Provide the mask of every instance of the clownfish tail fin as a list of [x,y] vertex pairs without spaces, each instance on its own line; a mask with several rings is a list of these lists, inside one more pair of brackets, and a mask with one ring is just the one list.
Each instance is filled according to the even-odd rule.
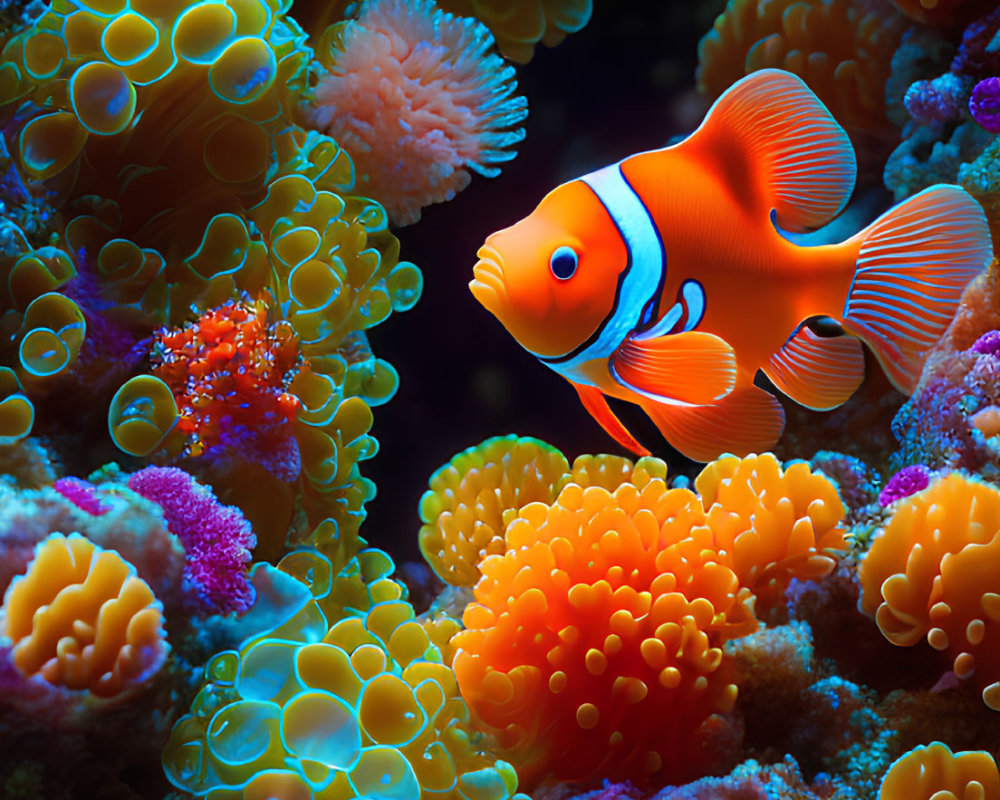
[[962,294],[969,282],[981,273],[992,256],[991,240],[984,213],[978,203],[959,186],[939,185],[924,190],[886,212],[850,241],[861,242],[855,272],[843,313],[844,327],[870,345],[891,382],[904,394],[912,394],[917,385],[926,355],[950,325]]

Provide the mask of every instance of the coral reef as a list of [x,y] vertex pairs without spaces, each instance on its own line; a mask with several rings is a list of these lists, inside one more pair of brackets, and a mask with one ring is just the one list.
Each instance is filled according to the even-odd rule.
[[524,128],[517,127],[527,115],[527,101],[515,93],[514,70],[491,52],[493,37],[482,23],[440,11],[431,0],[365,0],[357,18],[336,25],[326,31],[319,56],[326,70],[313,90],[306,117],[312,126],[333,136],[352,156],[359,188],[382,203],[394,225],[408,225],[419,220],[421,207],[451,199],[471,182],[470,171],[492,178],[500,173],[497,165],[515,157],[512,147],[524,137]]
[[732,659],[722,651],[726,641],[752,633],[758,624],[752,607],[779,600],[790,577],[822,577],[834,568],[833,552],[844,548],[843,507],[832,484],[800,462],[783,471],[773,456],[727,457],[707,466],[694,482],[702,497],[682,488],[668,489],[663,479],[639,469],[613,489],[567,482],[551,505],[539,501],[522,507],[505,528],[506,552],[484,558],[474,601],[464,612],[465,629],[454,637],[454,667],[463,695],[477,716],[496,731],[505,753],[529,784],[551,769],[558,779],[581,780],[594,776],[669,779],[695,776],[724,764],[728,726],[719,717],[731,711],[737,695]]
[[278,568],[308,585],[313,599],[291,621],[246,640],[238,651],[220,652],[205,668],[207,682],[193,702],[191,713],[179,719],[162,756],[168,777],[175,786],[194,795],[215,798],[239,791],[248,796],[343,798],[375,796],[414,800],[433,797],[460,800],[502,800],[515,797],[517,779],[512,767],[480,750],[479,739],[468,730],[467,713],[452,672],[405,600],[403,586],[391,578],[393,566],[388,556],[378,550],[363,550],[337,575],[330,561],[315,551],[300,550],[285,556]]
[[25,676],[37,674],[50,683],[72,689],[85,689],[97,696],[110,697],[142,684],[161,667],[169,650],[163,628],[162,606],[144,581],[136,576],[135,568],[113,551],[106,551],[81,536],[53,534],[40,543],[25,575],[10,582],[3,601],[4,633],[13,643],[11,657],[18,670]]

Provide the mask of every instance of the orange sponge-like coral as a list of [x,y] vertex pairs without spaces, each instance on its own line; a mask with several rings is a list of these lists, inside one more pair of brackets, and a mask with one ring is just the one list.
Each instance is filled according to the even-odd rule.
[[900,646],[913,645],[925,636],[932,647],[948,653],[953,660],[953,671],[959,679],[972,679],[982,691],[983,701],[991,708],[1000,711],[1000,577],[994,566],[1000,558],[1000,490],[956,473],[896,504],[890,523],[874,541],[859,570],[862,591],[860,609],[874,619],[888,640]]
[[162,607],[147,584],[137,576],[135,568],[113,551],[106,551],[78,534],[53,534],[39,544],[27,573],[11,582],[4,599],[5,633],[13,642],[13,664],[25,676],[39,674],[50,683],[108,698],[145,681],[160,668],[169,650],[163,629]]
[[727,639],[746,634],[756,628],[748,591],[740,587],[735,573],[713,553],[704,507],[688,489],[667,489],[662,479],[650,479],[643,485],[624,483],[615,490],[567,484],[553,504],[533,503],[522,508],[506,530],[506,553],[487,557],[481,564],[483,576],[463,617],[466,629],[454,637],[454,668],[464,698],[478,717],[499,732],[501,744],[523,778],[529,781],[550,769],[559,779],[648,774],[669,780],[690,775],[705,764],[700,730],[710,715],[731,710],[737,693],[722,646]]
[[480,22],[442,12],[429,0],[366,0],[357,19],[331,26],[318,53],[328,70],[315,89],[312,107],[305,113],[313,126],[333,136],[350,154],[356,169],[359,190],[382,203],[394,224],[409,224],[418,221],[422,206],[449,200],[471,182],[470,170],[490,178],[500,173],[497,165],[514,157],[512,146],[524,137],[524,129],[516,127],[527,115],[526,99],[515,94],[515,71],[491,50],[494,38]]
[[909,800],[1000,800],[1000,772],[993,757],[987,751],[966,751],[954,753],[943,743],[935,742],[929,745],[918,747],[904,754],[887,771],[880,788],[879,800],[898,800],[903,797]]
[[823,475],[812,473],[807,462],[797,462],[784,469],[772,453],[742,458],[724,457],[706,466],[695,480],[695,487],[706,509],[716,550],[730,554],[729,564],[743,584],[758,597],[758,608],[765,603],[780,602],[791,578],[814,579],[828,575],[836,566],[835,553],[847,549],[843,520],[846,510],[834,485]]
[[895,133],[886,116],[885,87],[890,71],[890,61],[905,27],[904,20],[888,3],[878,0],[731,0],[699,45],[698,85],[701,92],[713,100],[736,80],[761,68],[781,68],[799,75],[830,110],[839,123],[850,131],[865,131],[887,136]]

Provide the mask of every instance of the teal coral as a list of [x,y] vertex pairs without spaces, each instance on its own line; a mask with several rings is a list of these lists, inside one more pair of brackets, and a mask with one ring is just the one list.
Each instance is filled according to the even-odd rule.
[[391,577],[393,563],[384,552],[364,549],[336,575],[330,561],[314,550],[298,550],[285,557],[278,567],[309,586],[313,598],[290,622],[244,641],[239,650],[220,653],[206,666],[206,683],[193,702],[191,713],[178,721],[164,751],[164,767],[172,783],[184,791],[212,800],[270,792],[267,796],[324,799],[375,796],[397,800],[443,799],[490,800],[515,797],[517,779],[512,767],[484,753],[482,736],[472,733],[453,673],[406,601],[404,587]]

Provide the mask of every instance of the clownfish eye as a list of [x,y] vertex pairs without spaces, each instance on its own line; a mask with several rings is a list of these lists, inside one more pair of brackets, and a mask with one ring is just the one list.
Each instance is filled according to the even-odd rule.
[[553,274],[557,279],[566,280],[573,276],[578,266],[578,257],[576,252],[569,246],[564,245],[556,248],[550,257],[550,268]]

